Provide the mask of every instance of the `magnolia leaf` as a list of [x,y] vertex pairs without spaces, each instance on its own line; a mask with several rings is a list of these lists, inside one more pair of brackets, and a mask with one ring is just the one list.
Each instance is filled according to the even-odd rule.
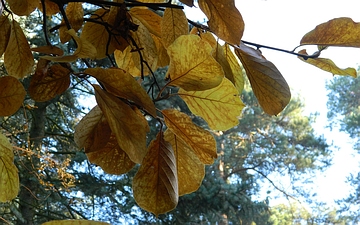
[[199,159],[194,152],[184,141],[179,138],[168,129],[164,132],[164,138],[167,142],[171,143],[173,149],[176,157],[177,167],[177,171],[179,191],[179,196],[191,193],[195,191],[200,187],[205,175],[205,166]]
[[[354,68],[350,68],[342,69],[336,66],[334,62],[332,60],[324,58],[307,58],[306,61],[303,57],[299,56],[298,58],[305,62],[317,67],[323,70],[331,73],[334,75],[346,75],[351,76],[356,78],[357,77],[357,73],[355,69]],[[305,49],[304,49],[300,51],[299,50],[299,54],[308,55]]]
[[[83,20],[84,12],[82,5],[82,2],[69,2],[66,6],[66,10],[65,10],[67,17],[72,29],[76,32],[81,28],[83,24]],[[64,43],[68,42],[72,37],[71,35],[67,33],[68,29],[63,19],[61,25],[59,29],[59,34],[60,40],[63,44]]]
[[62,56],[64,53],[62,49],[58,47],[50,45],[45,45],[47,46],[41,46],[33,48],[31,48],[31,51],[33,51],[44,54],[51,55],[51,54],[54,55]]
[[132,101],[137,105],[144,109],[151,115],[156,118],[156,109],[154,104],[149,96],[146,92],[136,80],[128,73],[122,69],[114,68],[102,69],[104,68],[90,68],[85,70],[85,73],[90,75],[98,79],[104,86],[107,91],[112,94],[118,97],[126,99]]
[[0,202],[5,202],[10,201],[16,197],[19,191],[19,179],[18,172],[17,168],[13,162],[14,158],[12,147],[8,139],[4,135],[0,133]]
[[171,81],[167,85],[178,86],[188,91],[199,91],[214,88],[220,84],[224,76],[223,70],[221,66],[212,56],[212,47],[205,41],[195,35],[183,35],[176,39],[168,48],[168,52],[170,59],[170,63],[167,76]]
[[0,77],[0,116],[9,116],[15,113],[21,106],[24,100],[26,93],[25,89],[22,84],[19,80],[13,77],[9,76],[3,76],[5,77]]
[[240,48],[236,48],[235,51],[236,54],[242,63],[244,67],[254,93],[264,111],[268,114],[272,115],[276,115],[282,111],[290,101],[291,95],[290,89],[286,81],[274,64],[264,58],[260,52],[241,43]]
[[218,86],[212,89],[207,90],[203,91],[186,91],[182,89],[179,90],[178,94],[186,103],[193,114],[200,116],[208,123],[209,127],[213,130],[221,130],[223,131],[231,128],[235,126],[239,123],[238,119],[244,106],[244,105],[240,98],[238,91],[232,83],[228,79],[224,78],[222,83]]
[[183,10],[181,9],[166,8],[164,14],[164,15],[161,21],[161,40],[165,48],[166,48],[174,42],[179,36],[189,34],[189,28],[187,18]]
[[105,116],[109,124],[112,131],[115,135],[119,145],[121,149],[125,151],[133,162],[140,163],[142,162],[142,160],[146,153],[146,135],[147,127],[143,123],[138,114],[128,105],[119,99],[103,90],[97,85],[93,85],[95,90],[95,94],[96,100],[98,104]]
[[51,220],[53,221],[46,222],[41,225],[110,225],[109,223],[97,221],[85,220]]
[[[50,0],[44,0],[46,13],[46,16],[51,16],[59,12],[60,10],[58,6],[59,5],[54,2]],[[39,2],[39,4],[38,8],[39,8],[42,13],[43,11],[43,7],[41,2]]]
[[315,29],[304,35],[300,42],[301,45],[314,45],[333,46],[356,47],[360,47],[360,24],[354,22],[351,18],[347,18],[343,17],[344,18],[336,18],[322,24],[318,25]]
[[229,45],[227,44],[226,44],[223,46],[225,57],[229,64],[232,71],[232,73],[226,73],[225,76],[227,78],[234,84],[237,89],[239,93],[243,93],[242,92],[244,88],[244,75],[243,70],[234,54],[231,50]]
[[9,75],[19,79],[23,78],[32,71],[34,63],[34,59],[31,50],[30,52],[30,47],[24,34],[22,29],[17,21],[13,20],[11,24],[11,29],[9,41],[6,48],[4,56],[4,64],[7,71]]
[[67,90],[70,84],[70,70],[64,67],[59,64],[54,64],[47,69],[44,73],[36,71],[30,82],[29,89],[29,93],[32,99],[36,101],[41,102],[47,101],[52,99],[56,96],[61,94]]
[[67,31],[66,32],[73,37],[76,42],[77,46],[77,48],[73,55],[55,56],[42,56],[41,58],[49,60],[55,62],[70,62],[74,61],[79,58],[95,58],[97,54],[97,51],[95,47],[87,40],[81,37],[78,37],[73,29],[71,29]]
[[184,141],[195,153],[202,163],[207,164],[212,164],[217,157],[216,146],[216,142],[214,138],[211,133],[198,126],[194,124],[189,116],[177,110],[171,109],[162,110],[166,126],[178,137]]
[[146,155],[140,167],[133,180],[133,192],[135,200],[140,207],[156,215],[163,214],[175,208],[178,202],[178,186],[176,162],[175,155],[170,143],[163,139],[163,133],[160,131],[155,139],[150,144]]
[[224,0],[220,1],[216,0],[199,0],[199,6],[200,8],[208,18],[208,24],[211,30],[221,39],[231,44],[235,45],[239,45],[244,31],[244,22],[240,13],[236,7],[234,0]]
[[162,18],[161,16],[147,8],[133,7],[132,7],[129,12],[131,16],[131,17],[135,17],[148,29],[150,33],[155,35],[158,37],[162,36],[161,35],[161,28],[160,26]]
[[6,2],[8,3],[10,8],[12,12],[19,16],[27,16],[34,11],[37,7],[39,3],[39,1],[37,0],[7,0]]
[[11,24],[7,16],[0,15],[0,51],[0,57],[2,56],[5,51],[9,41],[11,29]]
[[129,73],[133,76],[136,77],[141,76],[141,72],[135,65],[134,61],[132,57],[133,51],[132,53],[132,48],[131,46],[127,46],[123,51],[117,50],[115,50],[114,55],[115,61],[118,67],[124,70]]

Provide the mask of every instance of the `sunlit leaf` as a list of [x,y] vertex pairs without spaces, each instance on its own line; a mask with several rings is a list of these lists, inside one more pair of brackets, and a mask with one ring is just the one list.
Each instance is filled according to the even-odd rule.
[[218,86],[212,89],[207,90],[203,91],[187,91],[180,89],[178,93],[180,97],[184,100],[193,114],[200,116],[206,121],[211,129],[216,130],[226,130],[232,128],[238,124],[238,119],[244,106],[240,98],[238,91],[232,83],[228,79],[224,78],[222,83]]
[[212,164],[217,157],[216,146],[216,142],[214,138],[211,133],[194,124],[189,116],[177,110],[171,109],[162,110],[166,126],[178,137],[184,141],[195,153],[202,163],[207,164]]
[[[240,93],[243,91],[244,87],[244,75],[243,70],[234,54],[231,50],[228,44],[225,44],[223,47],[225,56],[229,64],[232,71],[232,73],[226,74],[225,75],[235,86],[239,92]],[[234,77],[229,77],[232,76]]]
[[356,47],[360,47],[360,24],[354,22],[351,18],[347,18],[343,17],[344,18],[336,18],[324,23],[317,25],[315,29],[304,35],[300,42],[302,46],[303,45],[310,44],[314,45],[333,46]]
[[[81,28],[83,24],[83,20],[84,12],[82,5],[82,2],[69,2],[66,6],[66,7],[65,11],[69,22],[72,29],[76,32]],[[71,35],[67,33],[68,29],[63,19],[60,27],[59,30],[59,36],[62,43],[65,43],[69,41],[72,37]]]
[[17,168],[13,162],[14,160],[14,156],[13,152],[12,147],[9,141],[4,135],[0,133],[0,202],[6,202],[11,200],[15,198],[19,191],[19,179],[18,172]]
[[98,79],[104,86],[107,91],[112,94],[121,98],[127,99],[133,102],[145,110],[154,117],[156,117],[156,109],[154,104],[149,96],[146,92],[136,80],[128,73],[122,69],[112,68],[105,69],[101,68],[90,68],[85,70],[85,73],[89,74],[94,77]]
[[10,36],[11,28],[11,24],[7,16],[0,15],[0,51],[0,57],[2,56],[5,51],[6,47],[7,47]]
[[25,97],[26,93],[25,89],[19,80],[13,77],[9,76],[3,76],[5,77],[0,77],[0,116],[9,116],[13,114],[19,109],[23,102]]
[[109,223],[97,221],[85,220],[51,220],[53,221],[46,222],[41,225],[109,225]]
[[17,21],[13,20],[11,23],[11,29],[9,41],[5,51],[4,58],[4,64],[7,71],[9,75],[19,79],[23,78],[32,71],[34,63],[34,59],[31,50],[30,52],[30,47],[24,34],[22,29]]
[[39,1],[37,0],[7,0],[6,2],[8,3],[10,8],[12,12],[19,16],[27,16],[36,9],[39,3]]
[[63,50],[60,48],[55,46],[49,45],[45,45],[47,46],[41,46],[33,48],[31,48],[31,51],[34,51],[39,53],[46,54],[50,55],[51,54],[60,56],[64,54]]
[[56,96],[61,94],[69,88],[70,82],[70,70],[64,67],[59,64],[54,64],[47,69],[44,74],[42,70],[38,71],[38,69],[33,76],[30,82],[29,89],[29,93],[32,99],[36,101],[41,102],[47,101],[52,99]]
[[199,5],[202,11],[204,12],[208,19],[208,24],[211,30],[221,39],[231,44],[239,45],[244,31],[244,22],[240,13],[236,7],[234,0],[224,0],[220,1],[216,0],[199,0]]
[[93,85],[95,90],[95,94],[96,100],[98,104],[105,116],[109,124],[112,131],[115,135],[119,145],[121,149],[125,151],[133,162],[140,163],[142,162],[142,160],[146,153],[146,135],[147,127],[143,123],[138,114],[128,105],[119,99],[103,90],[97,85]]
[[212,56],[212,47],[205,41],[195,35],[183,35],[176,39],[175,42],[168,47],[168,52],[170,59],[170,63],[167,75],[170,80],[169,85],[178,86],[188,91],[199,91],[213,88],[220,84],[224,76],[223,70],[221,66]]
[[161,16],[157,14],[153,11],[147,8],[146,8],[135,7],[131,8],[129,12],[132,17],[136,17],[149,31],[151,33],[159,37],[161,36],[161,28],[160,26],[162,18]]
[[238,56],[244,67],[254,93],[264,111],[268,114],[272,115],[276,115],[282,111],[290,101],[291,95],[290,89],[286,81],[274,64],[269,61],[265,59],[259,51],[254,49],[247,46],[242,43],[240,48],[235,49],[236,56]]
[[165,213],[175,208],[178,202],[178,186],[176,162],[175,155],[170,143],[163,139],[163,133],[160,131],[155,140],[150,143],[147,153],[140,167],[133,180],[133,192],[135,200],[140,207],[156,215]]
[[181,9],[166,8],[163,17],[161,21],[161,40],[165,48],[166,48],[174,42],[176,38],[180,37],[178,36],[189,34],[189,28],[187,18],[183,10]]
[[[298,58],[305,62],[317,67],[323,70],[331,73],[334,75],[346,75],[351,76],[356,78],[357,77],[357,73],[355,69],[354,68],[350,68],[342,69],[336,66],[334,62],[332,60],[324,58],[307,58],[306,61],[303,57],[299,56]],[[308,55],[305,49],[298,52],[301,54]]]
[[179,192],[179,196],[191,193],[197,190],[200,186],[205,175],[205,166],[199,159],[191,148],[183,141],[174,134],[168,129],[164,132],[164,139],[169,142],[170,142],[174,150],[175,155],[177,164],[177,169]]

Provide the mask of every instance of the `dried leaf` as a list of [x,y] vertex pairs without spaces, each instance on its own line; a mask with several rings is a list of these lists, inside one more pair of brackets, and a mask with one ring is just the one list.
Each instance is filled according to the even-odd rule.
[[143,123],[138,114],[131,109],[131,107],[119,99],[103,90],[97,85],[93,85],[95,90],[95,94],[96,100],[98,104],[105,116],[109,124],[112,131],[115,135],[119,145],[121,149],[125,151],[133,162],[140,163],[142,162],[142,160],[146,153],[146,133],[147,127],[145,127]]
[[170,59],[170,65],[166,76],[171,79],[167,85],[178,86],[188,91],[197,91],[210,89],[219,85],[224,77],[224,73],[221,66],[212,56],[212,49],[210,45],[199,37],[195,35],[183,35],[176,39],[174,43],[168,47],[168,52]]
[[53,221],[46,222],[41,225],[110,225],[109,223],[97,221],[85,220],[51,220]]
[[47,46],[41,46],[33,48],[31,48],[31,51],[34,51],[40,53],[49,55],[53,55],[62,56],[64,53],[62,49],[58,47],[50,45],[45,45]]
[[207,164],[212,164],[217,157],[216,146],[216,142],[214,138],[211,133],[194,124],[189,116],[177,110],[171,109],[162,110],[166,126],[178,137],[184,141],[195,153],[202,163]]
[[[69,2],[66,6],[66,7],[65,11],[68,18],[68,20],[72,29],[76,32],[81,28],[83,24],[83,20],[84,12],[82,5],[82,2]],[[66,24],[65,26],[65,23],[63,19],[60,27],[59,30],[59,36],[62,43],[65,43],[71,40],[72,36],[66,32],[68,31]]]
[[244,22],[240,13],[236,7],[234,0],[224,0],[220,1],[216,0],[199,0],[199,5],[200,9],[204,12],[208,19],[208,24],[210,28],[218,37],[226,42],[231,43],[229,44],[239,45],[244,31]]
[[264,111],[268,114],[272,115],[276,115],[282,111],[290,101],[291,95],[290,89],[286,81],[274,64],[264,58],[259,51],[256,50],[247,46],[242,43],[240,47],[234,50],[236,54],[242,63],[244,67],[254,93]]
[[356,47],[360,47],[360,24],[354,22],[351,18],[347,18],[343,17],[344,18],[336,18],[329,21],[316,26],[316,28],[305,35],[303,37],[300,42],[302,46],[307,44],[314,45],[333,46]]
[[154,12],[147,8],[146,8],[135,7],[131,8],[129,12],[132,17],[136,17],[149,31],[150,33],[155,35],[159,37],[161,36],[161,29],[160,25],[161,23],[162,17]]
[[155,139],[150,144],[146,155],[140,167],[133,180],[133,190],[134,198],[138,205],[142,208],[157,215],[159,214],[163,214],[175,208],[178,202],[178,186],[176,162],[174,152],[170,143],[164,140],[162,132],[160,132]]
[[167,142],[171,143],[173,149],[176,157],[177,167],[177,171],[179,191],[179,196],[191,193],[195,191],[200,187],[205,175],[205,166],[199,159],[191,148],[183,141],[174,134],[168,129],[164,132],[164,138]]
[[189,28],[187,18],[183,10],[181,9],[166,8],[164,14],[164,15],[161,21],[161,40],[165,48],[166,48],[170,45],[180,36],[189,34]]
[[0,77],[0,116],[9,116],[15,113],[21,106],[24,100],[26,93],[25,89],[19,80],[13,77],[9,76],[4,76],[6,77]]
[[[50,0],[44,0],[45,4],[46,16],[51,16],[59,12],[60,12],[60,10],[57,4],[54,2]],[[42,3],[40,1],[39,4],[38,8],[39,8],[42,13],[43,11]]]
[[14,160],[14,156],[11,145],[8,139],[4,135],[0,133],[0,202],[5,202],[10,201],[16,197],[19,191],[19,179],[18,172],[17,168],[13,162]]
[[128,73],[121,69],[113,68],[106,69],[100,68],[90,68],[85,70],[85,73],[89,74],[94,77],[98,79],[104,86],[107,91],[112,94],[118,97],[126,99],[132,101],[137,105],[144,109],[151,115],[156,118],[156,109],[154,104],[151,99],[147,93],[135,79]]
[[39,3],[39,1],[37,0],[7,0],[6,2],[8,3],[10,8],[12,12],[19,16],[27,16],[34,11],[37,7]]
[[5,51],[4,60],[4,64],[7,71],[9,75],[19,79],[24,78],[27,74],[31,73],[34,64],[34,60],[31,50],[30,52],[30,47],[24,34],[19,24],[14,20],[13,20],[11,24],[11,31],[9,41]]
[[11,25],[9,20],[7,16],[0,15],[0,51],[0,57],[2,56],[5,51],[9,41],[11,29]]
[[[309,58],[305,60],[304,58],[299,56],[298,58],[305,62],[317,67],[323,70],[331,73],[334,75],[346,75],[351,76],[356,78],[357,77],[357,73],[355,69],[354,68],[350,68],[342,69],[336,66],[334,62],[332,60],[324,58]],[[299,52],[299,53],[304,55],[308,55],[305,49],[300,51]]]
[[240,116],[241,112],[244,107],[244,105],[240,98],[238,91],[232,83],[228,79],[224,78],[222,83],[218,86],[212,89],[207,90],[203,91],[190,91],[188,92],[182,89],[179,90],[178,94],[186,103],[193,114],[200,116],[208,123],[209,127],[213,130],[226,130],[232,128],[238,124],[238,116]]

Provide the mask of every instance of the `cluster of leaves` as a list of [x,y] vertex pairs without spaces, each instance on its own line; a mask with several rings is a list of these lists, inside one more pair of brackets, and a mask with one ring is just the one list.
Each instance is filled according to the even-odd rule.
[[[124,174],[140,163],[139,169],[133,180],[134,197],[139,206],[157,215],[171,210],[177,206],[179,196],[193,192],[198,189],[204,177],[204,165],[213,163],[217,155],[216,141],[211,132],[194,124],[190,116],[173,107],[165,109],[157,107],[155,103],[175,95],[180,96],[194,115],[202,117],[208,124],[211,130],[225,131],[237,125],[239,116],[244,106],[240,98],[244,82],[241,67],[245,69],[254,93],[264,111],[271,115],[277,115],[286,107],[291,97],[290,89],[279,70],[258,51],[241,41],[245,23],[233,0],[221,1],[201,0],[197,3],[208,19],[208,27],[189,21],[194,26],[191,30],[182,6],[162,0],[122,1],[107,2],[90,0],[85,3],[56,0],[30,0],[24,1],[8,0],[0,2],[4,8],[0,20],[0,55],[4,55],[4,64],[8,74],[0,78],[0,116],[10,116],[20,108],[27,93],[37,102],[49,101],[69,88],[71,75],[91,83],[94,89],[97,105],[80,121],[75,132],[75,140],[79,148],[84,148],[90,162],[99,165],[105,172],[113,174]],[[359,25],[348,18],[339,18],[320,25],[303,37],[301,45],[319,45],[319,52],[308,56],[304,50],[294,53],[307,62],[335,74],[357,76],[353,69],[340,70],[331,60],[318,58],[321,52],[329,46],[360,47]],[[44,13],[43,28],[47,46],[38,46],[31,48],[15,16],[29,16],[37,7]],[[0,155],[4,159],[0,171],[2,183],[0,193],[6,193],[0,201],[13,199],[18,186],[16,168],[12,166],[13,158],[8,155],[8,143],[2,139]],[[49,32],[57,29],[60,43],[75,43],[76,51],[67,54],[49,41]],[[147,146],[148,117],[154,117],[160,126],[155,139]],[[169,65],[164,84],[160,86],[154,75],[155,69]],[[48,30],[46,20],[60,14],[63,18],[57,27]],[[107,57],[114,63],[112,68],[103,68],[95,62]],[[19,80],[33,73],[27,92]],[[153,81],[147,91],[140,85],[144,79]],[[88,68],[82,71],[75,71],[76,63],[84,63]],[[40,54],[34,73],[34,62],[33,52]],[[86,13],[88,3],[98,6]],[[170,93],[170,87],[178,87],[178,93]],[[180,1],[188,6],[193,7],[193,1]],[[221,46],[214,35],[226,43]]]

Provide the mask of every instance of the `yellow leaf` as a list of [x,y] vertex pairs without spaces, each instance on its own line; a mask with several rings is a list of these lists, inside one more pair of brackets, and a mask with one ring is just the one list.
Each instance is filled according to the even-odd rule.
[[193,114],[200,116],[208,123],[209,127],[213,130],[226,130],[232,128],[238,124],[238,119],[244,106],[240,98],[238,91],[234,86],[228,79],[224,78],[222,83],[218,86],[212,89],[207,90],[203,91],[187,91],[180,89],[178,93],[180,97],[184,100]]
[[51,220],[53,221],[46,222],[41,225],[110,225],[109,223],[97,221],[85,220]]
[[178,186],[176,162],[175,155],[170,143],[165,141],[163,138],[163,133],[160,131],[155,140],[150,143],[147,153],[140,167],[133,180],[133,190],[134,198],[138,205],[142,208],[157,215],[159,214],[163,214],[175,208],[178,202]]
[[32,76],[29,87],[29,93],[32,99],[36,101],[41,102],[47,101],[52,99],[56,96],[61,94],[69,88],[70,82],[70,70],[64,67],[59,64],[54,64],[45,71],[41,68],[40,70],[36,70],[35,74]]
[[23,86],[20,81],[19,81],[15,78],[10,76],[6,76],[4,77],[0,77],[0,116],[9,116],[13,114],[19,109],[23,102],[26,94],[25,88]]
[[127,46],[124,51],[116,50],[115,49],[114,56],[115,60],[118,67],[124,70],[129,73],[133,76],[136,77],[141,76],[141,72],[135,65],[132,55],[133,54],[131,46]]
[[101,68],[90,68],[85,70],[85,73],[89,74],[94,77],[98,79],[104,86],[107,91],[112,94],[118,97],[126,99],[134,102],[138,106],[144,109],[151,115],[156,118],[156,109],[154,104],[151,99],[147,93],[135,79],[128,73],[122,69],[112,68],[105,69]]
[[119,145],[121,149],[125,151],[133,162],[140,163],[142,162],[142,160],[146,153],[146,134],[147,128],[144,124],[137,113],[133,111],[131,107],[119,99],[103,90],[97,85],[93,85],[95,90],[95,94],[96,100],[98,104],[105,116],[109,124],[112,131],[115,135]]
[[161,21],[161,40],[165,48],[166,48],[174,42],[176,38],[180,37],[178,36],[189,34],[189,28],[187,18],[183,10],[181,9],[166,8],[164,14],[164,15]]
[[14,20],[13,20],[11,24],[11,31],[9,41],[5,51],[4,60],[4,64],[7,71],[9,75],[19,79],[23,78],[32,71],[34,63],[34,59],[32,54],[30,50],[30,47],[24,34],[19,24]]
[[129,12],[132,17],[136,17],[149,31],[151,33],[159,37],[161,36],[161,30],[160,26],[161,22],[162,19],[160,15],[159,15],[147,8],[134,7],[130,9],[130,12]]
[[19,16],[27,16],[34,11],[37,7],[39,3],[39,1],[37,0],[7,0],[7,2],[12,12]]
[[[82,27],[83,21],[84,11],[82,6],[82,2],[70,2],[66,5],[66,9],[65,11],[72,29],[76,32]],[[71,40],[71,36],[67,32],[68,30],[66,25],[65,24],[64,20],[63,19],[60,27],[59,30],[59,36],[62,43],[65,43]]]
[[9,20],[7,16],[0,15],[0,51],[0,57],[2,56],[5,51],[9,41],[11,29],[11,25]]
[[333,46],[356,47],[360,47],[360,24],[355,22],[350,18],[343,18],[336,18],[324,23],[319,25],[313,30],[304,35],[300,42],[302,46],[303,45],[311,44],[314,45]]
[[19,189],[19,179],[18,172],[17,168],[13,162],[14,158],[14,153],[13,155],[12,147],[8,139],[4,135],[0,133],[0,202],[5,202],[9,201],[13,199],[17,196]]
[[49,45],[45,45],[47,46],[41,46],[33,48],[31,48],[31,51],[34,51],[39,53],[46,54],[50,55],[51,54],[60,56],[64,54],[63,50],[60,48],[55,46]]
[[[243,93],[242,92],[244,88],[244,77],[243,70],[234,54],[231,50],[228,44],[226,44],[223,46],[225,57],[229,64],[232,71],[232,74],[225,74],[226,78],[228,78],[234,84],[237,89],[239,93]],[[234,77],[229,77],[232,76]]]
[[195,153],[202,163],[207,164],[212,164],[217,157],[216,146],[216,142],[214,138],[211,133],[194,124],[189,116],[177,110],[171,109],[162,110],[166,126],[178,137],[184,141]]
[[244,67],[254,93],[264,111],[268,114],[272,115],[276,115],[282,111],[290,101],[291,95],[290,89],[286,81],[274,64],[264,58],[259,51],[254,49],[247,46],[242,43],[239,48],[234,49],[236,54],[240,60]]
[[176,39],[175,42],[168,47],[168,52],[170,59],[170,63],[167,75],[170,80],[169,85],[178,86],[188,91],[199,91],[214,88],[220,84],[224,76],[223,70],[221,66],[212,56],[212,47],[205,41],[195,35],[183,35]]
[[179,196],[191,193],[195,191],[200,187],[205,175],[205,166],[199,159],[191,148],[183,141],[174,134],[168,129],[164,132],[164,139],[169,142],[174,150],[175,155],[177,164],[177,171],[179,191]]
[[[306,61],[303,57],[299,56],[298,58],[305,62],[317,67],[323,70],[331,73],[334,75],[346,75],[351,76],[356,78],[357,77],[357,73],[355,69],[354,68],[350,68],[342,69],[336,66],[334,62],[332,60],[324,58],[307,58]],[[308,55],[305,49],[300,51],[299,52],[299,53],[304,55]]]
[[244,30],[244,22],[240,13],[235,5],[234,0],[224,0],[220,1],[216,0],[199,0],[199,6],[203,12],[204,12],[208,19],[208,24],[211,30],[221,39],[231,44],[236,45],[240,45],[240,41],[242,37]]
[[73,29],[66,31],[67,33],[73,37],[77,45],[77,48],[73,55],[55,56],[42,56],[41,58],[55,62],[70,62],[74,61],[79,58],[95,58],[97,53],[97,51],[95,47],[87,40],[81,37],[78,37]]
[[164,67],[169,65],[170,61],[169,56],[166,49],[162,43],[160,38],[154,35],[152,35],[154,41],[157,48],[158,60],[157,68],[158,67]]

